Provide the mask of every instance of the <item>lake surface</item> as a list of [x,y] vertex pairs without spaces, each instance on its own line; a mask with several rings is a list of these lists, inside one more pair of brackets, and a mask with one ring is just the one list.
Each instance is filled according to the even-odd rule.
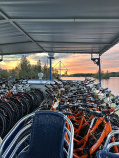
[[[102,83],[102,87],[107,88],[107,86],[110,91],[111,89],[111,92],[115,95],[119,95],[119,77],[111,77],[111,78],[107,80],[103,79],[102,80],[101,85]],[[84,77],[63,77],[60,79],[67,80],[83,80],[86,78]],[[97,80],[94,82],[99,83],[99,81]]]

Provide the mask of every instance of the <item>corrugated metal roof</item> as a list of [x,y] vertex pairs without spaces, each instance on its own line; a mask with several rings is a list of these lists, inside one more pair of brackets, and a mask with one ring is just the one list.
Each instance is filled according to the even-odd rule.
[[0,0],[0,54],[6,55],[11,54],[15,54],[43,52],[66,53],[87,53],[102,54],[112,46],[118,42],[119,34],[119,0],[105,0],[101,1],[97,0],[61,0]]

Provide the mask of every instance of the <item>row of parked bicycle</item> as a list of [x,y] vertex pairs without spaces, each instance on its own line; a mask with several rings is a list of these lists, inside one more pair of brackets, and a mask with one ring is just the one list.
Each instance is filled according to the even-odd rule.
[[[72,122],[74,127],[74,144],[73,157],[76,158],[83,158],[96,157],[103,158],[101,157],[107,158],[114,157],[115,155],[119,157],[119,143],[119,118],[118,114],[119,106],[119,96],[114,96],[106,87],[105,89],[99,86],[99,84],[94,84],[94,80],[89,79],[85,79],[85,81],[63,81],[59,79],[57,80],[59,81],[55,81],[55,84],[46,85],[47,98],[42,102],[41,107],[45,109],[45,108],[50,110],[57,111],[57,110],[62,112],[65,113]],[[64,136],[69,143],[69,139],[67,135]],[[107,141],[105,140],[108,139]]]
[[43,100],[44,99],[43,94],[39,89],[31,89],[29,84],[28,84],[27,80],[18,80],[7,82],[9,81],[2,80],[0,83],[0,121],[0,136],[3,138],[13,126],[19,119],[38,108],[41,103]]
[[[64,114],[69,118],[73,125],[74,129],[74,139],[73,158],[87,158],[91,157],[106,158],[112,158],[119,157],[119,117],[117,113],[119,109],[119,97],[112,94],[107,88],[105,89],[101,87],[100,88],[98,84],[94,84],[94,80],[88,79],[84,81],[78,82],[80,81],[63,81],[59,79],[53,84],[45,85],[46,89],[47,96],[45,100],[43,100],[41,104],[34,111],[41,111],[38,113],[46,113],[40,110],[45,110],[56,111],[60,112]],[[19,157],[19,153],[24,153],[25,150],[27,155],[33,145],[36,150],[37,149],[38,139],[43,141],[43,147],[45,140],[47,145],[50,139],[44,137],[40,138],[39,133],[41,133],[46,136],[51,136],[50,134],[55,131],[55,127],[53,127],[53,123],[51,117],[49,121],[50,112],[46,111],[48,116],[44,117],[41,115],[37,116],[37,112],[36,113],[36,117],[37,119],[35,123],[32,118],[33,118],[34,113],[27,115],[18,122],[5,137],[1,145],[1,154],[4,158],[8,158]],[[68,147],[71,142],[71,137],[72,129],[70,125],[66,121],[66,125],[67,129],[65,128],[64,154],[63,158],[68,157],[66,158],[71,158],[71,154],[68,153],[73,149]],[[39,134],[32,134],[36,131]],[[57,120],[53,120],[57,125]],[[52,126],[53,128],[51,133],[50,129]],[[35,94],[39,93],[36,89]],[[59,123],[58,128],[62,124]],[[18,131],[17,135],[15,135],[16,131]],[[54,137],[53,135],[52,141],[54,141]],[[42,118],[45,123],[42,123]],[[31,132],[31,126],[32,128],[32,133]],[[35,147],[33,144],[35,143]]]

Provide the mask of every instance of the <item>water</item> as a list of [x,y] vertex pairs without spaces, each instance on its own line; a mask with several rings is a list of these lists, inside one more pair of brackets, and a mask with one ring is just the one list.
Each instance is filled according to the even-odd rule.
[[[110,91],[111,89],[111,92],[115,95],[119,95],[119,77],[111,77],[111,78],[107,80],[103,79],[102,82],[102,87],[107,88],[107,86]],[[86,78],[84,77],[62,77],[63,80],[83,80]],[[96,84],[97,83],[100,81],[96,80]]]

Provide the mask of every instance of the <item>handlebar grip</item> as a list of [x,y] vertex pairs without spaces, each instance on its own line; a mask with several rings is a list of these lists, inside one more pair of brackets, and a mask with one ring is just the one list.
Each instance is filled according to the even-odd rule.
[[73,115],[73,113],[69,112],[63,112],[64,115]]
[[91,110],[85,108],[79,107],[79,110],[85,111],[95,116],[99,117],[103,117],[105,115],[103,113],[99,111],[95,111]]
[[49,84],[56,90],[57,89],[53,84]]
[[60,105],[59,108],[60,110],[72,107],[68,105]]
[[89,81],[90,83],[95,81],[96,80],[91,80]]
[[102,88],[102,93],[104,93],[107,89],[108,91],[108,88],[104,88],[103,90]]
[[90,113],[95,116],[99,117],[103,117],[105,115],[103,113],[98,111],[94,111],[90,110]]
[[60,88],[59,84],[57,84],[59,83],[54,80],[55,84],[59,87],[57,88]]
[[49,89],[49,88],[46,84],[45,87]]
[[103,89],[106,90],[108,90],[108,88]]
[[63,82],[62,79],[61,79],[58,77],[56,77],[57,80]]
[[86,111],[86,108],[78,107],[78,109],[82,111]]
[[49,91],[53,92],[53,90],[49,87],[46,85],[45,86]]
[[50,92],[46,89],[45,91],[49,94],[51,94],[51,92]]

